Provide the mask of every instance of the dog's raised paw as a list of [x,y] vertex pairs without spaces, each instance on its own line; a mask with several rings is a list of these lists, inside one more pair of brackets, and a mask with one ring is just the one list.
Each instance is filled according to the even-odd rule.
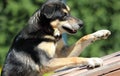
[[111,32],[108,30],[100,30],[98,31],[94,33],[93,32],[93,37],[94,35],[96,39],[107,39],[110,34],[111,36]]
[[88,68],[93,68],[98,67],[103,65],[103,60],[100,58],[89,58],[87,62],[87,63]]

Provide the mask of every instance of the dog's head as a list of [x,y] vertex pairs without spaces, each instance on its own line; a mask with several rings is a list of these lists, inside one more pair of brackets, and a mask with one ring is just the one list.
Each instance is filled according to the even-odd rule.
[[50,21],[51,22],[49,22],[52,27],[55,31],[56,35],[59,31],[60,34],[65,33],[73,34],[77,32],[77,30],[83,26],[83,22],[80,20],[76,18],[71,16],[70,13],[70,8],[63,2],[61,1],[63,0],[49,0],[42,6],[41,13],[41,17],[45,17],[43,18],[46,19]]

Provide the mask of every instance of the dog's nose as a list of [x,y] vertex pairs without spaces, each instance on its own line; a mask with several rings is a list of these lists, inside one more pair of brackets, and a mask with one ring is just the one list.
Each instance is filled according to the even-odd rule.
[[84,24],[82,20],[79,20],[78,24],[80,28],[83,27]]
[[82,23],[80,23],[78,24],[80,28],[84,26],[84,24]]
[[81,20],[78,24],[80,28],[84,26],[83,22]]

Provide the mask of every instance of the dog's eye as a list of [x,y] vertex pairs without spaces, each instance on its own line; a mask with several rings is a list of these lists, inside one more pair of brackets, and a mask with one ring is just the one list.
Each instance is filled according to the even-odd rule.
[[68,15],[65,11],[63,14],[64,17]]

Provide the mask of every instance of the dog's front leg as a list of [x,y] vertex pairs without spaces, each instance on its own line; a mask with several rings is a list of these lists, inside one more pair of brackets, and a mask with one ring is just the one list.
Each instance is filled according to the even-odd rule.
[[72,66],[81,65],[82,66],[83,65],[87,65],[89,67],[93,68],[97,66],[102,66],[103,61],[99,58],[88,58],[74,57],[69,57],[67,58],[56,58],[50,60],[50,62],[49,60],[45,66],[44,70],[43,68],[43,73],[47,72],[52,71],[59,68],[64,66],[68,67]]
[[[112,33],[108,30],[100,30],[94,33],[90,34],[89,34],[83,37],[75,43],[72,47],[72,49],[68,49],[71,51],[68,56],[69,57],[79,56],[80,54],[84,49],[85,48],[93,42],[97,40],[104,39],[105,39]],[[71,48],[71,47],[70,46],[70,48]]]

